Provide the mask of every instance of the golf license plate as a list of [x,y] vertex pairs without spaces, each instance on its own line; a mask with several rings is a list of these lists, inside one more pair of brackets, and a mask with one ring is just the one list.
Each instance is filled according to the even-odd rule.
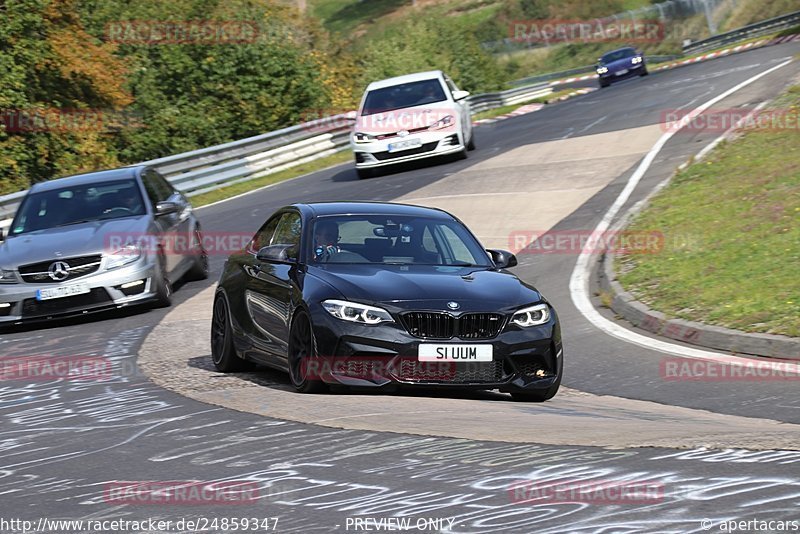
[[463,362],[489,362],[493,361],[493,346],[486,344],[420,344],[418,352],[418,360],[424,362],[440,362],[444,361]]
[[388,150],[391,154],[391,152],[396,152],[416,148],[422,145],[421,139],[408,139],[401,141],[395,142],[388,145]]
[[36,294],[36,299],[40,301],[55,299],[90,293],[90,287],[86,284],[73,284],[71,285],[63,286],[51,288],[39,289]]
[[628,69],[623,69],[616,72],[617,77],[618,76],[624,75],[628,73],[629,72]]

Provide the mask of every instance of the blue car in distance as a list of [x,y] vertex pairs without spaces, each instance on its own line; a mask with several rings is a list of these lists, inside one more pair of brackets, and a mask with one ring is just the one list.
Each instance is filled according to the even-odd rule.
[[599,86],[602,88],[606,87],[614,81],[626,78],[632,76],[646,76],[648,73],[644,55],[639,51],[631,47],[624,47],[604,54],[598,61],[597,70]]

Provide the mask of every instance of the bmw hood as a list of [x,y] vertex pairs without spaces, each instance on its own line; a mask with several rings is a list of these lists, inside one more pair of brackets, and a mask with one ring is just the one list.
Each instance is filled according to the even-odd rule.
[[[425,309],[463,311],[495,311],[514,308],[542,300],[540,293],[533,287],[523,282],[511,273],[476,268],[433,266],[339,265],[330,264],[309,268],[309,274],[322,280],[339,291],[344,299],[404,309]],[[451,302],[456,303],[458,307],[447,306]]]
[[47,261],[57,258],[64,258],[100,254],[110,248],[115,242],[148,232],[149,217],[145,215],[140,217],[131,217],[94,221],[36,231],[6,238],[0,245],[0,266],[9,269],[15,269],[22,265]]

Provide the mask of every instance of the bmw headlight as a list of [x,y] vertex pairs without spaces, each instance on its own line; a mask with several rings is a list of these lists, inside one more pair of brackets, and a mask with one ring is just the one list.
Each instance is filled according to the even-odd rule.
[[452,115],[448,115],[432,124],[427,128],[430,130],[434,130],[446,128],[451,126],[454,122],[454,118]]
[[550,311],[548,305],[544,303],[524,308],[514,313],[511,320],[515,325],[522,327],[527,327],[539,325],[547,323],[550,318]]
[[142,255],[142,248],[137,245],[125,245],[112,254],[106,256],[106,269],[109,270],[133,263],[140,259]]
[[644,59],[640,56],[634,56],[631,61],[633,64],[637,64],[642,62],[643,60]]
[[9,284],[16,283],[17,281],[15,273],[13,270],[0,269],[0,284]]
[[604,74],[608,72],[608,68],[604,66],[603,66],[596,68],[596,72],[599,74]]
[[368,134],[360,132],[355,132],[353,135],[353,139],[355,143],[366,143],[370,142],[374,140],[374,137]]
[[346,301],[336,300],[326,300],[322,304],[325,309],[336,318],[351,322],[365,324],[378,324],[382,322],[393,322],[392,316],[385,310],[381,308]]

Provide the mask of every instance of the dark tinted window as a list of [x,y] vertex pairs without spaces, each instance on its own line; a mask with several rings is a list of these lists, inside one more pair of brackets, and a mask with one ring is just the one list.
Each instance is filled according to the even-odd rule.
[[45,229],[90,221],[145,215],[146,211],[138,184],[134,179],[68,187],[36,193],[27,196],[20,207],[13,223],[10,234],[15,235]]
[[361,216],[336,216],[320,217],[315,221],[309,253],[312,263],[363,263],[456,266],[474,265],[489,266],[490,262],[485,251],[464,226],[456,221],[403,216],[365,215]]
[[444,101],[447,99],[439,79],[431,79],[372,90],[367,95],[361,115],[367,115]]
[[149,198],[154,208],[158,202],[167,201],[173,192],[173,190],[169,183],[160,175],[156,172],[152,170],[147,170],[143,175],[143,181]]
[[276,228],[281,217],[279,216],[275,216],[267,221],[256,233],[248,248],[248,252],[255,254],[262,248],[270,245]]
[[635,56],[637,52],[632,48],[626,48],[611,52],[610,52],[602,56],[600,62],[603,63],[610,63],[622,59]]

